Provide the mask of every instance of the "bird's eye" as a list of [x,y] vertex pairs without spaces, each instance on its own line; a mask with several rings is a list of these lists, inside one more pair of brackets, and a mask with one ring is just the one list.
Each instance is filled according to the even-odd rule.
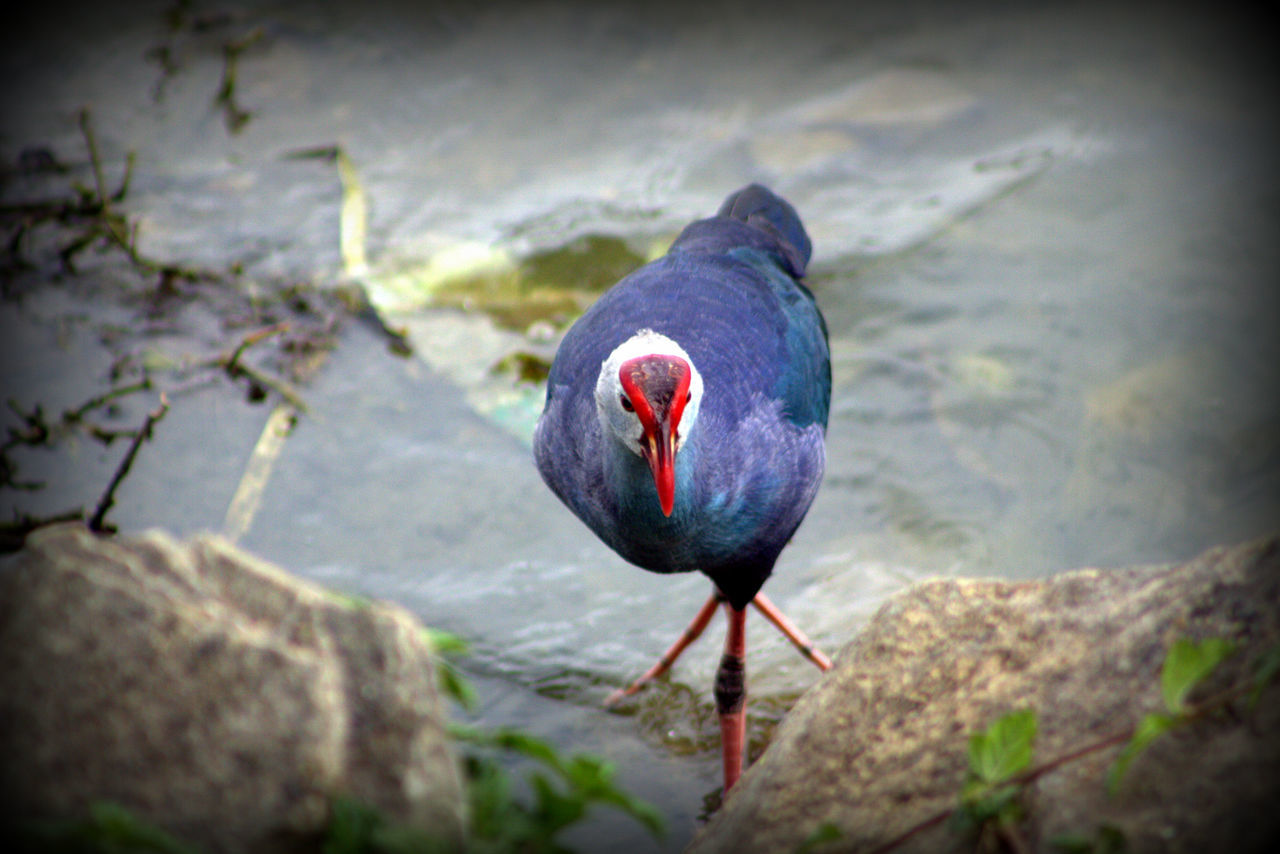
[[634,412],[635,410],[634,406],[626,395],[620,395],[620,404],[625,411]]
[[693,392],[689,391],[686,396],[686,404],[690,402],[692,398],[692,393]]

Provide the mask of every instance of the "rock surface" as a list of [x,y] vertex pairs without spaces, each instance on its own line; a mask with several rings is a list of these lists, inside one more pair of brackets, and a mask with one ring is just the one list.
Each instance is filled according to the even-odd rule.
[[110,800],[207,852],[283,850],[315,835],[327,822],[330,795],[348,795],[447,839],[461,839],[463,808],[459,769],[445,736],[428,640],[411,614],[386,604],[354,604],[248,556],[213,536],[180,543],[158,532],[126,540],[99,539],[77,524],[34,532],[23,551],[0,567],[0,754],[3,758],[0,814],[21,819],[80,817],[92,802]]
[[[966,773],[968,737],[1014,709],[1029,707],[1039,714],[1034,766],[1123,732],[1148,712],[1163,711],[1159,673],[1168,648],[1176,638],[1229,637],[1239,648],[1191,697],[1192,702],[1250,677],[1252,660],[1280,642],[1280,539],[1268,539],[1229,549],[1214,549],[1180,566],[1110,571],[1082,570],[1028,583],[944,579],[921,583],[887,602],[863,631],[837,656],[836,665],[788,714],[767,750],[688,849],[697,854],[797,851],[824,823],[832,824],[839,836],[813,851],[874,851],[932,816],[954,808]],[[1029,851],[1057,851],[1052,839],[1068,833],[1099,841],[1103,826],[1121,831],[1129,852],[1261,851],[1280,840],[1280,688],[1272,682],[1251,710],[1243,700],[1233,703],[1234,714],[1212,715],[1158,739],[1133,763],[1116,797],[1108,797],[1104,778],[1120,747],[1099,750],[1039,777],[1024,792],[1025,819],[1017,831]],[[975,846],[942,820],[893,848],[899,852],[973,851]]]

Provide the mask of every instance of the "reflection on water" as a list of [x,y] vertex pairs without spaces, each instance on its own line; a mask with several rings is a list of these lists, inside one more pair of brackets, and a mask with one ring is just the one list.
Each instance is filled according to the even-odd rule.
[[[10,29],[2,52],[10,88],[0,140],[7,165],[25,148],[46,147],[87,180],[73,112],[89,103],[111,163],[138,151],[130,208],[147,254],[218,268],[238,261],[251,277],[338,280],[341,190],[332,166],[289,153],[337,143],[353,162],[369,205],[366,284],[392,324],[407,330],[418,356],[402,363],[356,326],[307,395],[313,409],[288,442],[246,546],[331,585],[390,599],[474,640],[487,722],[519,724],[620,762],[624,782],[674,816],[677,848],[717,775],[709,692],[718,641],[695,647],[667,685],[618,716],[594,708],[608,689],[643,669],[700,604],[707,582],[639,573],[610,554],[541,487],[522,442],[540,405],[539,371],[565,326],[599,289],[661,250],[686,220],[712,212],[726,193],[752,179],[768,183],[795,203],[815,239],[814,287],[831,329],[835,381],[827,482],[768,590],[823,645],[837,649],[889,592],[935,572],[1032,578],[1072,566],[1171,560],[1269,530],[1280,485],[1273,111],[1250,35],[1225,18],[1114,9],[850,4],[799,14],[792,6],[559,3],[423,7],[224,3],[228,14],[166,30],[160,10],[127,18],[112,8]],[[257,414],[206,401],[169,415],[184,437],[156,443],[160,461],[122,495],[126,527],[215,528],[259,423]],[[751,665],[758,724],[815,677],[779,638],[753,621]],[[235,136],[212,101],[222,75],[223,42],[262,30],[237,58],[237,102],[251,117]],[[8,176],[5,200],[41,194],[59,177]],[[630,833],[608,818],[582,834]],[[160,44],[174,62],[168,77],[154,58]],[[29,364],[15,380],[33,383],[42,368]],[[88,349],[92,332],[60,338]]]

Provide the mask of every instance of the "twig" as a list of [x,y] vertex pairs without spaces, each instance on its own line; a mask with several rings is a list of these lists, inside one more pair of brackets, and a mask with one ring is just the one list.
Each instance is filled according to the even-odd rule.
[[115,399],[139,391],[149,390],[152,386],[150,378],[145,378],[133,384],[117,387],[90,399],[74,409],[66,410],[62,416],[64,423],[78,422],[90,411],[105,405]]
[[252,112],[239,106],[236,96],[236,85],[237,65],[240,55],[263,38],[265,32],[262,27],[256,27],[239,39],[224,43],[223,48],[224,63],[222,81],[213,103],[222,109],[227,130],[233,134],[239,133],[252,117]]
[[928,819],[917,824],[888,842],[874,849],[871,854],[886,854],[904,844],[916,835],[942,823],[948,819],[954,810],[948,809],[932,816]]
[[232,376],[246,376],[255,384],[273,390],[283,399],[300,412],[308,412],[308,407],[298,391],[285,381],[274,378],[249,366],[241,364],[236,366]]
[[[136,164],[136,152],[131,150],[127,152],[125,166],[120,185],[114,194],[110,197],[110,201],[115,202],[122,201],[127,194],[129,185],[131,181],[134,168]],[[136,222],[134,228],[136,231]]]
[[229,357],[219,358],[219,365],[229,372],[238,366],[240,357],[248,348],[274,335],[288,331],[291,323],[284,321],[245,335]]
[[37,403],[29,414],[22,411],[16,400],[9,398],[5,401],[7,406],[24,424],[24,429],[8,428],[8,435],[0,450],[6,450],[19,444],[34,445],[42,444],[47,441],[51,433],[51,428],[45,420],[42,407]]
[[107,192],[97,145],[91,122],[89,108],[81,108],[78,114],[78,121],[87,146],[94,179],[97,198],[103,212],[107,211],[109,204],[109,197]]
[[58,252],[61,260],[67,271],[74,271],[73,257],[101,237],[107,245],[119,248],[136,268],[147,274],[158,274],[163,282],[176,278],[193,281],[203,278],[216,279],[215,275],[204,271],[188,269],[146,257],[137,249],[138,222],[132,222],[115,208],[113,203],[123,201],[128,191],[136,162],[136,153],[131,151],[126,155],[124,170],[119,186],[113,193],[108,190],[89,108],[82,108],[77,116],[92,168],[94,185],[92,189],[77,185],[80,199],[77,206],[64,205],[59,217],[78,216],[90,217],[91,221],[87,229]]
[[128,473],[143,442],[150,438],[154,424],[164,417],[170,407],[167,397],[162,393],[160,397],[160,406],[155,410],[148,413],[144,422],[135,434],[130,446],[108,485],[87,525],[90,531],[100,533],[108,531],[104,521],[106,514],[114,504],[115,491]]
[[84,513],[82,507],[67,511],[46,517],[34,517],[24,514],[20,516],[15,515],[13,521],[0,523],[0,553],[10,553],[16,551],[22,547],[27,536],[37,528],[62,522],[83,521]]
[[289,322],[281,322],[245,335],[231,353],[215,357],[209,364],[221,368],[232,380],[244,376],[258,386],[272,390],[300,412],[307,412],[307,407],[301,395],[287,382],[273,377],[241,361],[241,357],[248,348],[273,335],[288,331],[290,327]]

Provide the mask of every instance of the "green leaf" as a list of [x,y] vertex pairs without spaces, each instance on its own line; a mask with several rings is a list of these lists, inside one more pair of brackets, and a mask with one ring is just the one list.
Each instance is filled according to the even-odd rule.
[[1094,843],[1092,839],[1081,833],[1071,833],[1067,834],[1060,834],[1051,838],[1048,843],[1052,849],[1060,854],[1094,854]]
[[348,798],[340,797],[334,799],[330,805],[330,818],[321,847],[322,854],[358,854],[369,850],[375,830],[383,822],[381,817],[373,808]]
[[831,822],[824,822],[807,837],[796,850],[794,854],[811,854],[815,848],[829,842],[839,841],[843,835],[839,827]]
[[973,827],[982,826],[986,821],[994,820],[1007,824],[1013,824],[1021,813],[1018,797],[1022,788],[1017,785],[1009,784],[998,786],[982,786],[965,797],[961,809],[965,823]]
[[571,790],[562,794],[543,774],[535,773],[530,775],[529,780],[536,796],[534,814],[538,820],[538,825],[547,839],[551,838],[562,829],[582,819],[586,811],[588,801]]
[[1049,844],[1053,850],[1062,854],[1122,854],[1127,848],[1127,841],[1122,831],[1113,825],[1104,824],[1099,827],[1095,836],[1090,837],[1082,833],[1061,834],[1050,839]]
[[13,835],[19,850],[47,851],[129,852],[133,854],[198,854],[199,849],[180,840],[158,827],[136,816],[125,807],[109,801],[91,803],[84,818],[69,820],[20,820],[12,827],[6,827],[6,839]]
[[445,854],[456,849],[456,840],[431,835],[421,828],[395,822],[373,807],[351,798],[340,796],[330,801],[330,818],[321,842],[320,854]]
[[91,822],[101,834],[104,841],[109,840],[114,844],[110,847],[120,846],[121,850],[160,852],[164,854],[185,854],[196,850],[157,827],[137,817],[120,805],[108,802],[99,802],[90,807]]
[[572,787],[592,801],[610,805],[628,814],[646,827],[655,838],[661,839],[665,830],[661,814],[652,805],[626,794],[612,782],[617,768],[611,763],[591,756],[580,755],[574,757],[567,763],[565,774]]
[[1159,713],[1151,713],[1144,717],[1135,730],[1134,735],[1122,750],[1109,771],[1107,785],[1109,794],[1113,796],[1117,793],[1122,780],[1133,760],[1153,741],[1179,724],[1180,718]]
[[440,688],[447,696],[466,710],[472,711],[477,707],[478,701],[475,691],[469,682],[463,677],[452,663],[441,658],[436,662]]
[[1249,697],[1249,708],[1254,709],[1263,691],[1269,683],[1273,681],[1280,670],[1280,645],[1276,645],[1267,650],[1258,661],[1252,688]]
[[969,744],[969,763],[972,776],[986,786],[993,786],[1006,781],[1029,767],[1033,754],[1033,745],[1038,725],[1036,712],[1030,709],[1022,709],[1007,714],[997,720],[984,732],[972,734]]
[[587,755],[578,755],[565,759],[546,741],[516,730],[506,729],[487,731],[464,725],[449,724],[449,732],[456,740],[484,748],[514,752],[538,763],[550,771],[551,775],[535,772],[528,777],[536,802],[530,806],[513,799],[505,775],[493,760],[472,757],[473,768],[471,780],[473,832],[476,837],[494,842],[494,851],[560,851],[553,839],[554,835],[570,824],[581,820],[590,805],[598,803],[614,807],[633,817],[660,840],[664,831],[662,816],[654,807],[623,792],[614,782],[615,767],[607,761]]
[[564,764],[560,756],[549,742],[531,735],[513,729],[499,729],[491,732],[491,744],[495,747],[514,752],[539,762],[554,770],[563,773]]
[[1199,643],[1184,637],[1174,642],[1166,656],[1162,670],[1161,681],[1162,692],[1166,708],[1171,714],[1178,715],[1186,712],[1185,699],[1189,692],[1206,677],[1225,659],[1235,651],[1234,645],[1222,638],[1208,638]]
[[460,636],[450,632],[433,628],[423,627],[422,632],[434,652],[439,655],[466,655],[469,650],[469,643]]

